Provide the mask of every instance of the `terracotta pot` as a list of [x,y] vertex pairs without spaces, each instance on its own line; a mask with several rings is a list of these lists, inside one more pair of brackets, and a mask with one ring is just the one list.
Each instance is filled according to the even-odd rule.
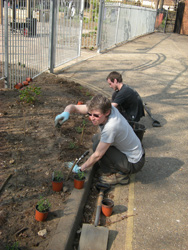
[[77,189],[82,189],[84,187],[85,177],[81,180],[76,176],[74,178],[74,187]]
[[38,221],[45,221],[46,220],[48,215],[48,211],[44,212],[41,212],[37,210],[38,205],[37,207],[36,205],[35,215],[35,219]]
[[27,81],[23,81],[23,85],[25,86],[29,85],[29,82]]
[[110,199],[103,199],[102,204],[102,213],[107,217],[111,216],[113,210],[114,204],[114,202]]
[[16,83],[18,84],[14,85],[14,88],[19,89],[23,87],[23,84],[21,83]]
[[80,105],[84,104],[82,101],[78,101],[77,105]]
[[31,79],[33,78],[29,77],[25,79],[27,80],[25,81],[31,82],[33,80]]
[[53,191],[60,192],[62,190],[63,186],[63,181],[58,182],[56,181],[52,181],[52,187]]

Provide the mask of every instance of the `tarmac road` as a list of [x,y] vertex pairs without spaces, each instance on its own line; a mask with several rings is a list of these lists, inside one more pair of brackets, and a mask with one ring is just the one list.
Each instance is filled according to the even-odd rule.
[[90,87],[111,97],[112,92],[105,80],[108,73],[115,70],[122,73],[124,82],[137,90],[152,113],[153,116],[161,123],[162,127],[157,128],[152,126],[152,122],[148,114],[139,122],[145,125],[147,129],[144,135],[143,144],[146,151],[146,162],[142,171],[132,176],[131,184],[128,186],[115,186],[114,193],[115,209],[111,220],[116,220],[124,214],[133,215],[119,222],[115,223],[110,226],[110,230],[108,249],[131,250],[188,250],[188,242],[187,238],[188,232],[188,180],[188,156],[187,152],[188,146],[188,117],[187,113],[188,107],[188,36],[170,33],[154,33],[134,40],[102,54],[92,54],[90,58],[69,67],[65,67],[57,72],[61,76]]

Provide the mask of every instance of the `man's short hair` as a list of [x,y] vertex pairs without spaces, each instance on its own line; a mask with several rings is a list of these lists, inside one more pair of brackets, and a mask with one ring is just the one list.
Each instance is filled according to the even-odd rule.
[[91,100],[86,103],[87,107],[88,107],[88,111],[99,110],[104,114],[108,112],[111,108],[111,101],[106,97],[101,94],[98,94],[94,96]]
[[108,80],[108,78],[111,82],[115,82],[114,81],[116,78],[117,82],[122,83],[123,82],[122,75],[119,73],[115,71],[111,72],[107,77],[106,80]]

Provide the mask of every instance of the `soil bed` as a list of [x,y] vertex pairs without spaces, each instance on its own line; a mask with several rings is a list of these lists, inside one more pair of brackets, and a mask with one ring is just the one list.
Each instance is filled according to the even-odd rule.
[[[1,250],[6,249],[7,246],[12,246],[15,242],[19,242],[20,249],[46,249],[52,235],[57,226],[59,219],[63,214],[63,209],[70,194],[73,187],[73,177],[71,176],[69,180],[64,182],[62,192],[57,193],[52,190],[51,178],[53,170],[62,170],[65,180],[69,170],[64,165],[65,162],[72,162],[83,154],[87,150],[91,148],[91,137],[95,133],[97,128],[92,125],[87,116],[79,115],[71,115],[69,121],[65,122],[62,127],[58,129],[54,127],[54,122],[55,116],[63,111],[66,105],[72,103],[77,104],[78,101],[86,102],[96,93],[74,82],[68,81],[52,74],[44,73],[32,81],[30,86],[36,86],[41,88],[41,94],[38,99],[34,104],[20,104],[19,90],[10,90],[0,89],[1,108],[0,113],[1,122],[0,135],[0,188],[7,181],[4,187],[0,192],[0,234]],[[35,208],[40,196],[47,198],[51,204],[51,208],[46,222],[37,222],[34,217],[35,213]],[[47,229],[47,237],[42,237],[38,236],[38,232],[43,229]],[[85,124],[83,136],[81,132],[84,124]]]

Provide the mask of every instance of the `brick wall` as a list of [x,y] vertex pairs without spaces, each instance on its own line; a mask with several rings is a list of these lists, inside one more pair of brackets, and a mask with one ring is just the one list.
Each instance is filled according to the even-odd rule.
[[180,34],[187,35],[188,35],[188,0],[185,1],[185,6],[184,11],[182,23],[181,27]]

